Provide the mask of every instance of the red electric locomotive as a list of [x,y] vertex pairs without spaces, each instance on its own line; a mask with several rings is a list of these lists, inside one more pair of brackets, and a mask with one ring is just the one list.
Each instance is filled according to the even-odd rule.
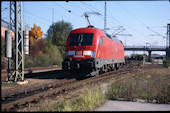
[[73,30],[70,32],[67,38],[65,52],[65,57],[63,63],[62,61],[62,66],[63,70],[68,70],[71,72],[75,72],[76,74],[80,72],[85,72],[86,74],[85,73],[86,77],[88,75],[92,76],[97,75],[100,73],[107,72],[107,71],[119,68],[119,66],[125,63],[124,54],[124,47],[123,43],[119,40],[112,38],[108,35],[105,34],[102,30],[89,26],[86,28],[81,28]]

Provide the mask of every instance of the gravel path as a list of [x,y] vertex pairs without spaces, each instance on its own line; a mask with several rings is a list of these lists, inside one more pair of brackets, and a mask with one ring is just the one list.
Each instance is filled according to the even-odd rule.
[[170,111],[170,104],[157,104],[149,103],[141,102],[137,102],[121,101],[114,101],[110,100],[108,101],[103,105],[96,109],[94,110],[97,111]]

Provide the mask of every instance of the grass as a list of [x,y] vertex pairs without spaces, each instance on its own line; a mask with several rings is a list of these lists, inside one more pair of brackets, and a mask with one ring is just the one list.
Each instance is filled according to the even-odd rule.
[[4,82],[3,83],[2,81],[1,86],[16,86],[14,87],[21,86],[15,82],[10,83]]
[[136,73],[137,74],[127,74],[128,78],[129,79],[121,80],[123,81],[113,83],[110,88],[107,95],[108,97],[108,99],[117,100],[123,100],[132,101],[143,100],[146,102],[162,103],[167,104],[170,102],[170,94],[169,90],[170,86],[170,77],[169,70],[167,69],[161,68],[163,69],[153,69]]
[[[88,89],[87,89],[86,85],[84,88],[85,90],[82,95],[83,96],[81,96],[76,99],[72,100],[68,99],[70,100],[64,100],[62,103],[58,105],[54,104],[51,105],[45,108],[41,107],[40,110],[41,111],[46,111],[46,110],[49,111],[87,111],[91,110],[95,107],[98,106],[105,101],[105,99],[100,88],[96,88],[92,91]],[[47,110],[46,108],[47,108],[49,109]]]

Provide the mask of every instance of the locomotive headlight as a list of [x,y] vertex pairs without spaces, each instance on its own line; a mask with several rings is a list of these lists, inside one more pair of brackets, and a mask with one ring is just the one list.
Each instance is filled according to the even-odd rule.
[[75,55],[75,51],[66,51],[65,53],[65,57],[68,57],[70,55]]
[[65,52],[65,57],[68,57],[68,51]]
[[91,53],[91,57],[95,57],[96,51],[92,51]]

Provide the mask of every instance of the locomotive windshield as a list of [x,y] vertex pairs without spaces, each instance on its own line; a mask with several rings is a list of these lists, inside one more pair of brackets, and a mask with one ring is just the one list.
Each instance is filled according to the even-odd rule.
[[71,34],[69,44],[71,46],[84,46],[88,45],[88,46],[92,45],[93,37],[94,33],[74,33],[76,34]]

